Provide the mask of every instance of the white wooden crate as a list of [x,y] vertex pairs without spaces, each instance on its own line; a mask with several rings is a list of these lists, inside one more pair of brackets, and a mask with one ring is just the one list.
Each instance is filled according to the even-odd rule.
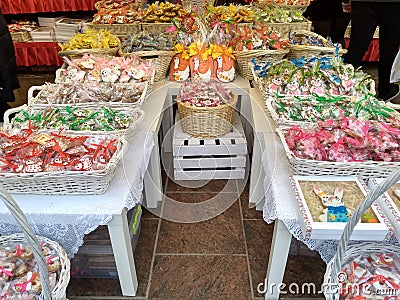
[[179,114],[177,114],[173,137],[174,176],[174,180],[197,180],[220,179],[243,179],[245,174],[247,150],[247,144],[242,124],[241,123],[239,114],[235,113],[232,131],[222,137],[206,139],[196,138],[188,134],[184,133],[180,121]]

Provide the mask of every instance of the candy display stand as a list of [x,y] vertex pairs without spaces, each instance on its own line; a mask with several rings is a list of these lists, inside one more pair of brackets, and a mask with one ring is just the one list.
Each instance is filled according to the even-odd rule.
[[395,254],[400,253],[400,248],[391,244],[377,244],[368,242],[364,243],[359,243],[348,247],[348,243],[351,235],[360,218],[375,201],[395,183],[400,179],[400,167],[394,172],[368,194],[364,201],[357,208],[353,213],[346,225],[346,226],[340,239],[337,251],[333,259],[328,264],[324,279],[324,288],[325,286],[324,294],[327,300],[339,300],[339,282],[338,275],[342,268],[345,261],[352,257],[356,257],[361,254],[376,253],[380,253]]
[[[65,251],[55,242],[44,237],[36,236],[29,224],[24,214],[16,202],[3,186],[0,183],[0,197],[7,207],[23,231],[23,234],[14,234],[7,236],[0,236],[0,244],[5,246],[16,245],[22,243],[28,244],[34,254],[39,270],[39,274],[41,279],[42,291],[38,299],[43,300],[61,300],[66,299],[66,289],[70,279],[70,262],[66,255]],[[60,259],[60,263],[61,267],[55,287],[51,289],[49,280],[47,266],[40,246],[40,242],[44,242],[54,249]]]

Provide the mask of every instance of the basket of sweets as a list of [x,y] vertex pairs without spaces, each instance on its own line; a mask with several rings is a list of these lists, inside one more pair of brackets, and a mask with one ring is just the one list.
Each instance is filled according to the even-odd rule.
[[119,136],[111,134],[103,135],[81,135],[65,134],[57,132],[44,132],[30,127],[26,129],[19,129],[8,132],[1,132],[0,147],[2,151],[1,159],[0,178],[2,184],[12,193],[44,194],[51,195],[74,194],[103,194],[107,189],[127,146],[127,142]]
[[56,242],[44,237],[36,236],[28,222],[24,213],[6,189],[0,183],[0,197],[22,230],[22,233],[0,236],[0,253],[2,264],[2,299],[20,299],[59,300],[66,299],[66,291],[70,278],[70,262],[63,248]]
[[209,138],[222,136],[229,132],[232,128],[233,117],[236,109],[237,96],[230,91],[223,85],[216,81],[205,82],[189,81],[185,81],[182,85],[181,89],[177,97],[178,109],[180,116],[183,131],[195,137]]
[[394,119],[400,119],[400,115],[396,110],[391,108],[384,102],[379,100],[372,96],[366,95],[362,97],[344,96],[319,96],[315,95],[303,96],[288,95],[279,97],[271,97],[270,101],[266,100],[266,106],[275,122],[280,125],[300,125],[306,123],[314,123],[317,121],[325,121],[330,119],[339,120],[343,117],[353,117],[364,120],[374,120],[389,123]]
[[233,52],[236,59],[239,73],[244,79],[252,79],[253,77],[250,64],[252,59],[263,61],[270,63],[275,63],[281,60],[290,50],[285,49],[287,42],[280,40],[280,34],[260,24],[257,25],[251,28],[238,29],[231,41],[231,45],[235,51]]
[[[133,136],[134,131],[136,127],[144,118],[144,111],[140,109],[133,110],[124,108],[116,109],[115,110],[107,106],[89,107],[64,106],[58,107],[54,105],[44,108],[30,107],[25,105],[7,110],[4,115],[4,128],[9,130],[18,129],[25,129],[31,126],[41,130],[63,130],[64,133],[69,133],[86,135],[99,134],[104,135],[110,133],[123,135],[127,139]],[[10,114],[16,113],[14,117],[10,121]]]
[[31,40],[30,32],[39,26],[38,25],[37,23],[33,21],[25,21],[21,20],[19,21],[13,21],[13,23],[7,25],[12,39],[15,42],[26,42],[30,40]]
[[308,59],[315,56],[340,56],[346,53],[348,51],[342,48],[340,44],[335,44],[329,39],[324,38],[316,33],[306,30],[296,30],[291,33],[289,37],[291,43],[287,45],[287,46],[290,51],[288,57],[291,58],[300,59],[304,57]]
[[171,26],[172,19],[178,19],[185,15],[186,13],[181,4],[173,4],[169,2],[161,2],[157,1],[149,6],[145,12],[144,17],[144,21],[141,25],[143,31],[148,33],[157,34],[164,33],[169,26]]
[[394,184],[400,179],[400,168],[398,168],[380,184],[374,188],[352,214],[348,221],[341,237],[334,258],[328,263],[324,279],[324,292],[325,298],[330,300],[349,299],[397,299],[400,293],[400,274],[398,266],[400,265],[400,248],[396,245],[385,243],[377,243],[367,242],[348,245],[352,232],[362,216],[373,203]]
[[256,7],[263,8],[277,7],[289,9],[298,9],[304,11],[309,6],[310,2],[310,0],[259,0],[255,2]]
[[378,122],[359,120],[353,117],[348,119],[344,117],[340,120],[321,121],[316,124],[277,129],[278,134],[283,144],[293,175],[338,176],[357,176],[367,179],[373,177],[386,177],[391,172],[400,167],[400,146],[399,134],[400,122],[396,120],[389,124]]
[[73,36],[68,42],[64,43],[59,43],[61,50],[57,53],[61,57],[77,58],[89,54],[116,56],[120,47],[120,41],[118,37],[113,35],[108,31],[103,30],[97,31],[88,29],[85,33],[79,33]]
[[40,86],[32,86],[28,91],[28,105],[38,107],[44,108],[50,105],[65,106],[69,106],[73,105],[77,107],[92,108],[101,105],[107,105],[114,109],[126,108],[127,109],[141,106],[147,94],[148,83],[123,83],[87,82],[82,83],[54,84],[47,84]]
[[156,82],[165,79],[172,58],[174,54],[173,47],[174,49],[173,40],[171,34],[167,33],[152,34],[144,31],[138,34],[129,34],[123,42],[119,51],[120,56],[125,57],[136,56],[143,60],[149,60],[155,69],[155,75],[154,79]]

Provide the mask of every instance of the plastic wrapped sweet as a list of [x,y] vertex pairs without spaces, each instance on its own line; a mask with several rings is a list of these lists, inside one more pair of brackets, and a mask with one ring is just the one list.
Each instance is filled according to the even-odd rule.
[[396,162],[400,161],[400,129],[393,125],[382,123],[365,121],[354,118],[343,118],[337,121],[333,120],[318,122],[318,127],[306,128],[301,128],[297,126],[293,126],[285,132],[285,139],[288,146],[295,156],[301,158],[322,161],[342,162],[363,161],[373,160],[374,161],[381,161]]
[[355,97],[333,96],[320,96],[310,95],[308,96],[280,97],[273,101],[272,105],[279,119],[289,121],[296,121],[311,122],[322,121],[330,119],[340,120],[343,116],[348,117],[353,117],[365,120],[374,120],[392,123],[393,118],[400,116],[395,110],[388,107],[384,102],[380,101],[374,97],[365,95],[360,98]]
[[75,136],[52,132],[50,133],[40,132],[32,128],[18,130],[16,133],[0,133],[0,171],[3,173],[29,173],[48,172],[71,171],[80,171],[103,170],[117,150],[117,140],[111,136],[106,138],[101,136],[91,137],[80,135]]
[[113,48],[118,47],[120,43],[118,37],[112,35],[109,31],[103,30],[93,30],[87,29],[86,33],[79,33],[73,36],[68,42],[64,43],[58,43],[62,51],[66,51],[80,49],[86,49]]
[[141,100],[144,96],[146,85],[144,84],[118,84],[90,82],[83,82],[85,83],[65,84],[55,84],[45,85],[41,91],[34,100],[35,104],[59,104],[94,103],[107,103],[111,102],[120,103],[131,103],[133,104]]
[[355,69],[352,65],[344,63],[340,57],[314,57],[308,60],[306,59],[294,60],[283,60],[277,64],[261,63],[253,60],[255,74],[259,79],[259,83],[263,91],[267,94],[272,96],[279,95],[294,95],[298,96],[303,95],[311,95],[324,96],[328,95],[335,96],[355,96],[362,97],[365,95],[375,95],[375,85],[370,75],[365,74],[361,69]]
[[38,111],[22,110],[11,120],[12,128],[26,128],[30,126],[42,129],[60,130],[62,129],[78,131],[115,131],[127,129],[134,120],[131,113],[114,110],[109,107],[103,107],[100,109],[96,109],[82,108],[70,106],[57,108],[51,107]]
[[170,34],[167,33],[157,34],[145,32],[141,32],[137,34],[129,34],[124,40],[121,46],[122,52],[126,53],[130,53],[138,51],[172,51],[174,46],[173,40]]
[[119,57],[99,56],[87,54],[80,58],[73,59],[71,60],[65,57],[63,58],[68,66],[66,69],[60,69],[57,71],[56,82],[64,83],[87,82],[92,82],[96,83],[100,82],[117,83],[127,83],[149,81],[153,78],[154,67],[150,60],[142,60],[135,56],[127,57]]
[[[32,251],[29,247],[21,244],[18,244],[13,246],[7,247],[2,246],[0,250],[0,298],[6,300],[31,299],[38,299],[42,289],[38,267]],[[60,262],[60,257],[58,257],[56,252],[46,243],[41,243],[42,253],[44,257],[49,271],[50,287],[54,288],[57,282],[61,267]]]
[[400,258],[397,254],[381,252],[382,253],[374,253],[362,254],[356,257],[350,258],[338,275],[340,291],[340,299],[351,299],[376,300],[381,299],[385,300],[390,299],[398,299],[400,295]]
[[179,20],[182,16],[186,14],[185,10],[183,9],[182,5],[178,4],[173,4],[169,2],[161,2],[157,1],[149,6],[145,12],[144,21],[149,23],[158,22],[171,22],[172,19],[175,18]]
[[228,89],[222,84],[217,81],[213,80],[208,82],[188,81],[183,82],[181,89],[177,97],[177,101],[180,101],[187,105],[199,107],[215,107],[224,104],[232,102],[234,98],[232,92]]

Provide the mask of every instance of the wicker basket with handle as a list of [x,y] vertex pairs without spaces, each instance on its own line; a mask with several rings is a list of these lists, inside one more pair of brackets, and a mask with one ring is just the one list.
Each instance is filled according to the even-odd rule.
[[195,137],[207,138],[211,138],[223,136],[232,129],[233,117],[235,112],[238,96],[235,94],[232,102],[213,107],[198,107],[186,104],[178,100],[178,110],[180,115],[183,131]]
[[[392,173],[380,184],[374,188],[352,214],[347,223],[340,239],[336,253],[332,260],[328,263],[324,279],[324,294],[326,299],[333,300],[339,300],[339,282],[338,277],[346,260],[350,260],[361,254],[377,253],[389,253],[396,254],[400,253],[400,247],[390,244],[380,244],[368,242],[355,244],[348,247],[349,240],[354,228],[368,208],[385,192],[395,183],[400,180],[400,167]],[[341,278],[342,281],[345,278]]]
[[[288,44],[287,46],[290,51],[287,58],[294,58],[297,60],[303,57],[309,59],[315,56],[319,57],[320,56],[333,56],[338,55],[340,56],[348,52],[347,50],[341,48],[337,50],[335,47],[327,47],[303,45],[298,45]],[[306,30],[296,30],[296,34],[305,36],[314,37],[327,42],[325,38],[321,36],[316,33]]]
[[155,82],[159,81],[164,80],[167,74],[172,58],[174,54],[174,51],[138,51],[130,53],[125,52],[119,51],[120,56],[128,57],[129,56],[137,56],[142,59],[150,60],[155,70],[154,80]]
[[[44,237],[36,236],[29,224],[24,213],[2,184],[0,184],[0,197],[15,219],[22,229],[23,234],[14,234],[0,237],[0,245],[7,247],[11,245],[24,244],[28,244],[32,250],[38,266],[40,278],[41,278],[42,291],[38,299],[43,300],[61,300],[66,299],[66,291],[70,278],[70,262],[63,248],[57,243]],[[61,266],[57,282],[53,289],[51,289],[49,280],[47,267],[40,245],[43,242],[56,252]]]

